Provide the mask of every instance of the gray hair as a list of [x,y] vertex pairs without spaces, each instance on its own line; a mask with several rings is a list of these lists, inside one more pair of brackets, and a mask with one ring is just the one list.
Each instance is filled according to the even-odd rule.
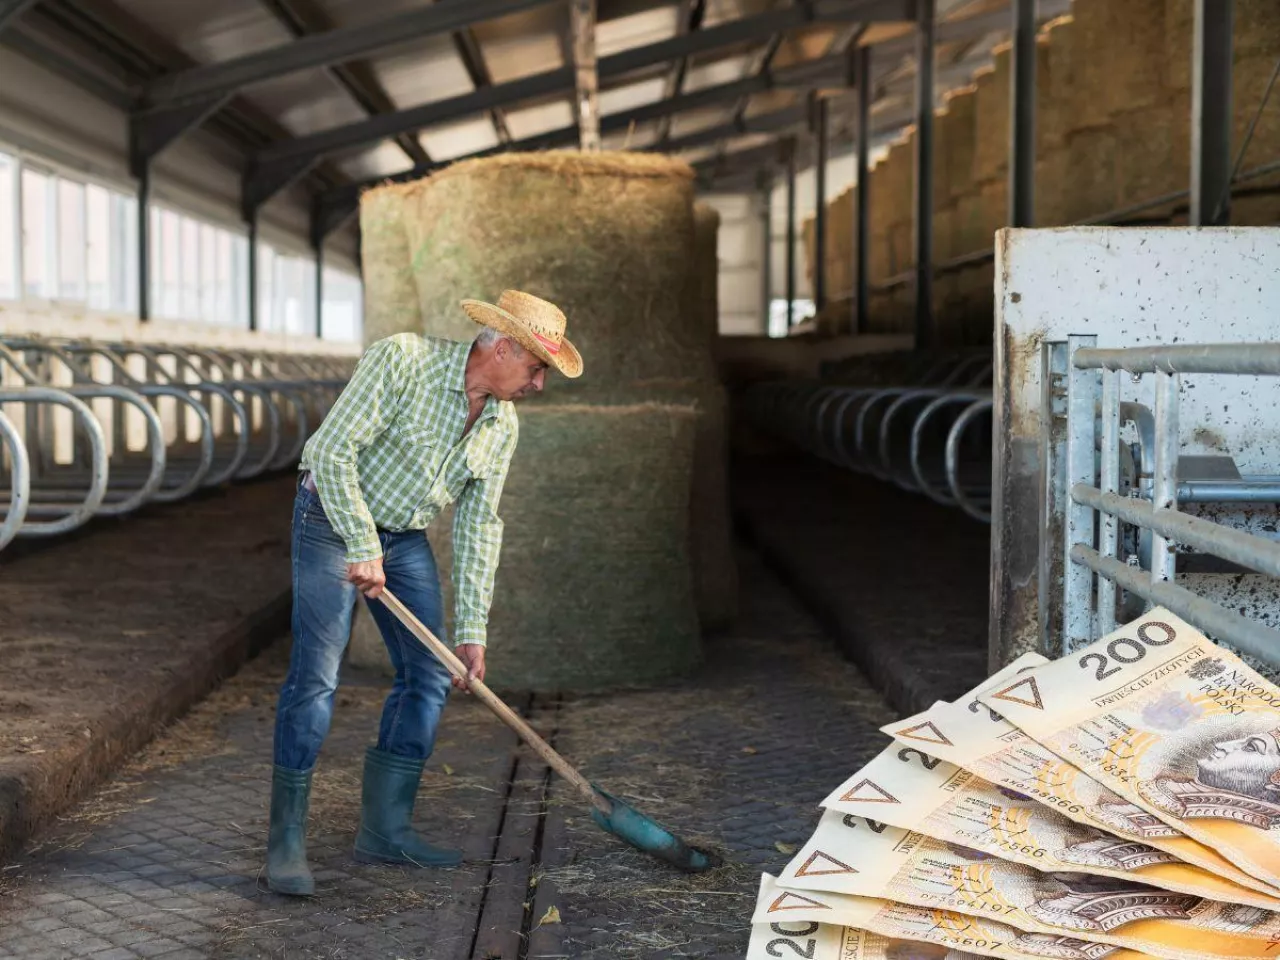
[[495,346],[504,336],[501,332],[491,327],[484,326],[476,336],[474,341],[477,346],[487,348]]
[[525,351],[516,339],[492,327],[484,326],[476,336],[474,341],[476,346],[487,349],[495,347],[501,340],[508,340],[515,348],[517,357],[522,356]]

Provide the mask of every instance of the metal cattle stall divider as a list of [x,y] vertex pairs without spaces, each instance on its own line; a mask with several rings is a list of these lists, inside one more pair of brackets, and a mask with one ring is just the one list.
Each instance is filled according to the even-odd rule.
[[[16,537],[47,537],[73,530],[97,516],[124,516],[154,502],[174,502],[209,488],[290,468],[298,459],[306,439],[327,413],[348,379],[355,358],[190,347],[170,344],[119,343],[0,334],[0,550]],[[69,411],[70,420],[52,414],[57,407]]]
[[907,492],[920,493],[941,505],[958,507],[979,522],[990,523],[990,455],[963,457],[962,448],[983,443],[971,427],[978,422],[988,431],[993,403],[990,391],[992,368],[990,354],[913,357],[904,378],[909,382],[892,385],[861,385],[823,381],[781,381],[756,384],[747,391],[745,411],[764,429],[835,466],[891,482]]
[[[1179,510],[1179,499],[1197,503],[1274,503],[1280,500],[1280,482],[1276,476],[1232,477],[1197,480],[1186,476],[1200,458],[1180,458],[1179,415],[1181,376],[1192,374],[1280,376],[1280,343],[1153,346],[1100,350],[1095,336],[1071,336],[1065,341],[1043,343],[1041,427],[1044,489],[1039,560],[1041,635],[1049,640],[1051,654],[1065,655],[1117,629],[1117,588],[1168,609],[1220,641],[1264,663],[1280,666],[1280,632],[1176,583],[1179,546],[1280,579],[1280,542]],[[1140,424],[1146,463],[1136,463],[1121,439],[1122,421],[1137,419],[1142,408],[1120,402],[1120,378],[1127,373],[1137,383],[1145,374],[1154,376],[1154,422]],[[1121,551],[1122,524],[1128,525],[1128,546]],[[1136,536],[1149,538],[1149,550],[1138,548]]]

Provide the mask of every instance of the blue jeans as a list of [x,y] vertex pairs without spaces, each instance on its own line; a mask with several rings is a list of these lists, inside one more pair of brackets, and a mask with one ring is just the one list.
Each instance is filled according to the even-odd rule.
[[[293,641],[289,671],[280,693],[275,725],[274,760],[278,766],[305,771],[313,766],[330,726],[342,655],[348,643],[358,590],[346,580],[345,544],[330,525],[317,494],[300,485],[296,498],[292,525]],[[446,668],[376,599],[368,606],[387,646],[396,674],[382,714],[377,747],[385,752],[416,759],[426,759],[432,753],[440,714],[452,685]],[[387,587],[436,635],[444,638],[442,601],[435,559],[423,531],[380,533]]]

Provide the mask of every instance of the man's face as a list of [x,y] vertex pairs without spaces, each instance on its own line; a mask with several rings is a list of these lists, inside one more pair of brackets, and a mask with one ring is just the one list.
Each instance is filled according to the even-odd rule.
[[1280,767],[1280,747],[1272,735],[1249,735],[1240,739],[1216,743],[1208,755],[1198,760],[1198,780],[1208,785],[1259,798],[1268,798],[1266,787]]
[[496,347],[496,374],[492,388],[498,400],[513,401],[541,392],[544,387],[547,365],[532,353],[526,350],[512,339],[502,339]]

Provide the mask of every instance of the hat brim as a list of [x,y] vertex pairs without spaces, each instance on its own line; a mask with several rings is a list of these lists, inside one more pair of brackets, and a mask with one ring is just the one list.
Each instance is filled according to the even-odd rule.
[[530,329],[516,317],[507,311],[493,304],[484,301],[465,299],[461,303],[462,308],[474,322],[491,328],[513,338],[533,354],[566,377],[572,379],[580,377],[583,371],[583,361],[581,355],[568,339],[562,339],[559,351],[553,354],[535,337]]

